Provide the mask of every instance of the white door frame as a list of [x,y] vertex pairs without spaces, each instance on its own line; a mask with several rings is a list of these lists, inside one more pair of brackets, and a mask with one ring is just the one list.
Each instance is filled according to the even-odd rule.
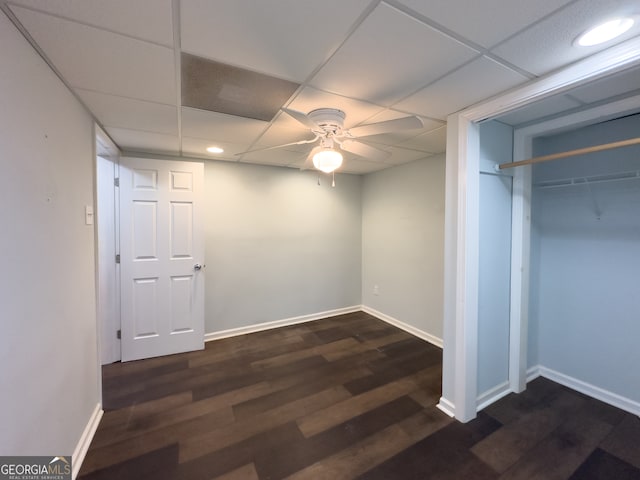
[[[449,116],[447,123],[445,218],[445,282],[444,286],[443,373],[442,396],[437,407],[464,423],[476,417],[477,409],[476,395],[477,375],[478,261],[479,147],[478,122],[507,112],[640,63],[640,38],[635,38],[591,56],[564,69],[528,83],[507,93]],[[509,385],[512,392],[522,392],[526,384],[530,219],[530,194],[531,186],[530,169],[518,168],[514,174],[512,216],[512,251]],[[514,145],[514,162],[529,157],[531,147],[530,136],[528,141],[524,138]]]
[[[96,177],[95,225],[96,237],[96,277],[98,350],[101,365],[112,363],[121,359],[120,341],[117,337],[117,332],[120,328],[120,301],[119,272],[116,260],[119,239],[118,230],[118,197],[115,186],[118,170],[120,153],[117,147],[99,126],[95,124],[96,149],[95,153]],[[113,162],[113,169],[112,174],[103,176],[99,174],[98,163],[100,157]],[[98,195],[99,187],[113,190],[113,198],[105,201]],[[109,225],[105,225],[104,217],[109,218]]]

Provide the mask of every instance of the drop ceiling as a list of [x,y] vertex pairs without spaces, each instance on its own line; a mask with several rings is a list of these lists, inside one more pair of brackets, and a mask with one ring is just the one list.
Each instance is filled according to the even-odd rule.
[[[564,93],[550,96],[521,108],[495,118],[497,120],[513,126],[522,127],[580,111],[588,108],[610,103],[616,101],[621,101],[629,107],[622,106],[615,115],[624,116],[637,112],[637,108],[633,106],[638,103],[629,101],[630,98],[640,96],[640,67],[636,66],[615,73],[608,76],[582,85]],[[608,116],[600,119],[592,119],[593,124],[613,118]]]
[[[640,6],[636,0],[489,0],[482,2],[471,0],[428,1],[420,0],[323,0],[216,0],[16,0],[0,2],[3,8],[122,150],[290,167],[301,167],[310,146],[303,145],[246,154],[241,152],[310,138],[309,131],[278,109],[283,106],[304,112],[323,107],[338,108],[346,112],[345,128],[412,115],[422,118],[423,129],[368,137],[362,140],[392,153],[383,163],[346,153],[343,172],[362,174],[445,152],[446,116],[639,35],[638,24],[620,38],[599,47],[575,48],[572,40],[592,25],[615,15],[640,15]],[[640,71],[632,70],[500,117],[500,121],[516,125],[639,91]],[[192,91],[181,67],[187,58],[195,65],[215,64],[227,76],[218,81],[218,99],[238,99],[262,114],[222,109],[199,82],[198,101],[191,100]],[[233,79],[241,71],[277,84],[280,98],[251,83],[240,84]],[[206,80],[205,71],[192,70],[188,79]],[[223,154],[207,154],[207,146],[222,146]]]

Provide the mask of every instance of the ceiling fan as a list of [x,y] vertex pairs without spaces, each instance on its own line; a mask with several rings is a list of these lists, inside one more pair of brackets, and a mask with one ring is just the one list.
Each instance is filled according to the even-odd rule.
[[389,157],[390,153],[357,140],[357,138],[405,130],[423,128],[423,121],[418,116],[411,116],[360,126],[350,129],[344,129],[345,113],[339,109],[331,108],[321,108],[313,110],[307,114],[287,108],[280,109],[306,127],[314,134],[314,138],[250,151],[242,153],[249,153],[280,148],[289,146],[318,143],[309,153],[302,168],[304,170],[314,167],[326,173],[331,173],[342,165],[342,156],[337,148],[374,161],[382,161]]

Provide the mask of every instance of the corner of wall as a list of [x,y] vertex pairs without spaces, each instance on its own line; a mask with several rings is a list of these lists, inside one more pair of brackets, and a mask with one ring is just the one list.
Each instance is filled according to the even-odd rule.
[[365,305],[362,305],[362,311],[369,314],[398,328],[407,332],[440,348],[443,348],[443,343],[442,339],[438,337],[399,320]]
[[608,404],[637,416],[640,416],[640,402],[630,399],[581,380],[540,365],[528,370],[528,374],[527,381],[531,381],[540,376],[560,384]]

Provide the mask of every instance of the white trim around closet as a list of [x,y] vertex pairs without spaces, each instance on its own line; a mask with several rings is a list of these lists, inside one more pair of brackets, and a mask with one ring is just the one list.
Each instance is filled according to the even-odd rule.
[[[473,225],[468,207],[479,201],[476,179],[480,171],[474,166],[480,151],[476,141],[478,121],[488,119],[624,69],[640,64],[640,38],[634,38],[571,65],[561,70],[530,82],[523,86],[449,116],[447,123],[447,173],[445,201],[445,263],[443,379],[441,405],[462,421],[468,421],[476,416],[477,358],[473,355],[477,351],[477,276],[473,266],[477,261],[473,256],[478,249],[472,244],[478,240]],[[515,204],[512,243],[519,243],[512,255],[512,288],[518,291],[512,292],[509,384],[510,389],[517,392],[524,388],[526,377],[527,313],[528,303],[528,208],[526,204],[519,205]],[[526,142],[514,147],[514,161],[529,158],[523,152],[531,147]],[[520,180],[520,189],[531,188],[525,172]],[[468,305],[475,300],[476,306]]]

